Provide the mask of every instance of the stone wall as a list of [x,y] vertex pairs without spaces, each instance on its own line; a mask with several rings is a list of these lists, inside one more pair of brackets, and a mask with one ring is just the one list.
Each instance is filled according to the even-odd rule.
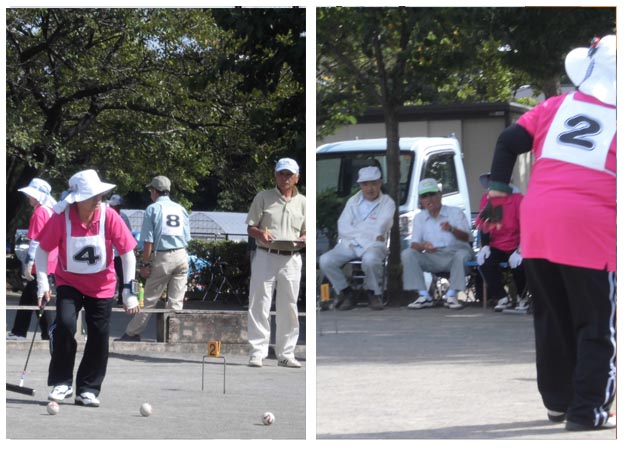
[[205,344],[209,341],[219,341],[223,344],[247,344],[247,311],[217,311],[195,310],[171,311],[167,316],[167,343],[201,343]]

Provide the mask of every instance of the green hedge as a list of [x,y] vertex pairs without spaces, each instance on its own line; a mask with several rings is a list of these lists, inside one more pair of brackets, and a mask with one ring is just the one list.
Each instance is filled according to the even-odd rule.
[[[212,264],[201,270],[201,274],[204,281],[210,281],[213,276],[213,287],[221,281],[221,272],[223,272],[234,291],[241,300],[247,300],[249,288],[250,270],[250,265],[248,247],[247,242],[218,241],[212,242],[201,240],[192,240],[189,244],[187,250],[189,255],[194,255]],[[232,291],[226,285],[222,287],[222,291],[228,293]],[[217,287],[209,288],[209,297],[211,297]]]

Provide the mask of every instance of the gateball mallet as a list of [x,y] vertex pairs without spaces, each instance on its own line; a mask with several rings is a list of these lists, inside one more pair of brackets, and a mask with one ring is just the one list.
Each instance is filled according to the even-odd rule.
[[29,360],[32,350],[37,332],[38,332],[40,320],[44,313],[45,308],[49,301],[45,301],[39,310],[37,317],[36,327],[33,336],[30,346],[24,368],[21,375],[19,386],[23,388],[23,385]]

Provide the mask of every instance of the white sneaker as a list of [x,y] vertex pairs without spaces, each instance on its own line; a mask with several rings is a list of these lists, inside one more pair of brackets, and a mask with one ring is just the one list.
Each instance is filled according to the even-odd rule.
[[278,366],[283,367],[298,368],[302,368],[301,363],[294,358],[283,358],[278,360]]
[[516,311],[521,311],[525,312],[528,311],[529,305],[529,301],[527,297],[522,298],[518,298],[517,306],[515,308]]
[[14,340],[19,341],[26,340],[26,337],[13,334],[12,332],[9,332],[6,338],[6,340]]
[[71,386],[65,385],[58,385],[53,387],[53,389],[48,396],[48,400],[59,402],[63,401],[64,399],[69,397],[73,394],[73,390]]
[[432,299],[428,299],[424,296],[421,296],[418,298],[413,302],[407,305],[408,310],[409,309],[420,309],[425,308],[432,307],[434,304]]
[[94,394],[90,392],[84,392],[76,396],[75,401],[75,405],[81,405],[89,407],[100,407],[100,402]]
[[503,297],[504,298],[499,299],[494,309],[496,312],[500,312],[507,308],[511,307],[512,305],[507,296]]
[[446,299],[446,306],[451,309],[462,309],[463,305],[458,301],[456,297],[452,296],[448,296]]
[[263,365],[263,361],[261,356],[256,355],[252,355],[251,357],[250,355],[248,366],[251,367],[262,367]]

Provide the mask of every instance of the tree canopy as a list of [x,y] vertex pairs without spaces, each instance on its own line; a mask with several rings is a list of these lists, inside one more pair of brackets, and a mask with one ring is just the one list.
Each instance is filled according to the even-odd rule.
[[166,174],[173,182],[173,195],[187,207],[245,211],[256,191],[271,184],[274,161],[283,156],[292,156],[304,164],[305,111],[304,78],[305,21],[303,9],[235,9],[8,9],[6,26],[7,82],[7,232],[11,234],[21,208],[28,204],[11,194],[37,176],[50,181],[57,196],[65,188],[70,174],[89,167],[97,170],[103,180],[117,184],[116,192],[145,207],[144,186],[157,174]]

